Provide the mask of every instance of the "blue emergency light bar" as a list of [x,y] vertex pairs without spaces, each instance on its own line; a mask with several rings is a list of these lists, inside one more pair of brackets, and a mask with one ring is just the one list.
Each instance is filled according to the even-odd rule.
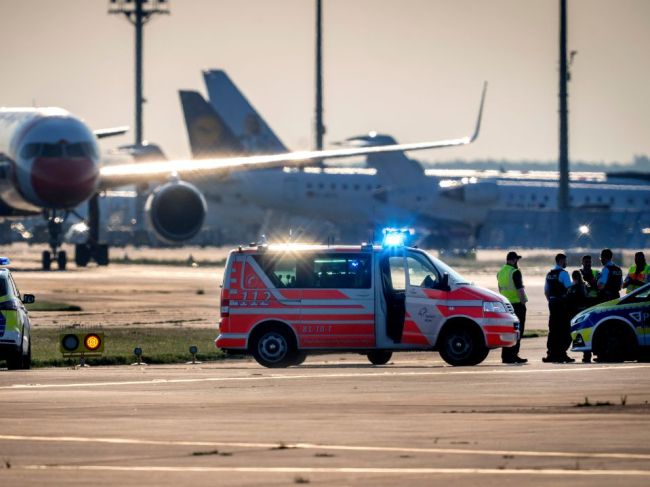
[[382,232],[383,232],[383,238],[382,245],[386,247],[402,246],[406,244],[408,239],[410,239],[414,234],[413,229],[407,228],[384,228]]
[[6,266],[10,265],[10,259],[7,257],[3,257],[5,256],[1,257],[0,258],[0,265],[2,266]]

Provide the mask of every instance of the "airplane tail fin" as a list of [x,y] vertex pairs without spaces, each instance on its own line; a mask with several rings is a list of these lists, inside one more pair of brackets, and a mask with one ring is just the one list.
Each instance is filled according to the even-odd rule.
[[225,122],[247,152],[252,154],[259,153],[283,153],[289,151],[223,70],[208,70],[203,72],[204,79],[208,92],[209,99],[213,109]]
[[199,93],[195,91],[180,90],[179,93],[182,106],[192,154],[193,158],[203,158],[242,155],[246,154],[246,150],[222,119]]

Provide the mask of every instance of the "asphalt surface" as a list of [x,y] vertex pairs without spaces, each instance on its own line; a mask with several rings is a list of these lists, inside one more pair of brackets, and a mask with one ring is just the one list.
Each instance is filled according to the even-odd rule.
[[[387,366],[371,366],[362,355],[342,354],[309,357],[302,366],[285,369],[264,369],[248,358],[194,365],[69,368],[0,372],[0,486],[59,485],[351,485],[572,485],[650,485],[650,364],[543,364],[544,338],[524,339],[521,355],[530,359],[529,365],[501,365],[497,350],[479,367],[449,368],[436,353],[397,353]],[[74,324],[112,326],[215,326],[218,319],[218,294],[222,268],[117,265],[103,268],[44,273],[25,266],[14,274],[22,291],[35,293],[41,299],[81,304],[83,312],[44,312],[32,314],[35,327],[53,327]],[[528,329],[545,329],[546,315],[542,293],[543,273],[539,270],[523,273],[531,298]],[[495,288],[494,269],[468,269],[460,270],[478,284]]]
[[650,364],[543,364],[544,338],[526,339],[522,353],[532,361],[522,366],[503,365],[494,351],[481,366],[457,368],[446,366],[436,353],[398,353],[387,366],[370,366],[363,356],[350,354],[309,357],[303,366],[284,369],[264,369],[248,359],[196,365],[103,367],[0,372],[0,485],[285,485],[305,483],[316,485],[431,485],[452,483],[456,485],[650,485]]

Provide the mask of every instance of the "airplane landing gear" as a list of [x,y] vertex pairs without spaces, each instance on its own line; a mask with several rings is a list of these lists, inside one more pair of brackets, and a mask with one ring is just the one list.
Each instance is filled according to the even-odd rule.
[[51,251],[43,251],[42,256],[42,269],[47,271],[51,270],[52,260],[56,260],[59,270],[65,270],[67,263],[67,255],[65,251],[61,250],[60,251],[62,227],[67,213],[62,216],[57,215],[56,210],[52,210],[47,212],[46,210],[45,217],[48,221],[49,243]]
[[88,238],[86,243],[75,245],[75,262],[78,267],[86,267],[91,260],[95,260],[99,266],[107,266],[109,263],[109,258],[108,245],[104,244],[99,244],[99,195],[95,194],[88,202]]

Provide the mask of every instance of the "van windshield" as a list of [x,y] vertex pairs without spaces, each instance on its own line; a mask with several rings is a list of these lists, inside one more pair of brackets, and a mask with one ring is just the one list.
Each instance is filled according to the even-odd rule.
[[449,275],[449,279],[457,285],[468,285],[472,283],[452,268],[442,261],[432,256],[427,253],[424,253],[427,257],[435,266],[442,275],[446,273]]

